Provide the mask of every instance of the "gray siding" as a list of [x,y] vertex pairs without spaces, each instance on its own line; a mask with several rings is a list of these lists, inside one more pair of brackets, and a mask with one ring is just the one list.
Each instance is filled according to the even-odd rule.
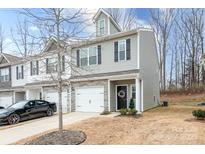
[[104,19],[105,21],[105,35],[109,34],[108,33],[108,17],[103,13],[101,13],[96,21],[96,36],[100,36],[98,30],[98,21]]
[[98,80],[94,81],[88,81],[78,82],[74,82],[72,83],[71,102],[71,111],[74,112],[76,110],[75,93],[76,88],[82,87],[97,86],[104,86],[104,110],[107,111],[108,111],[108,80]]
[[[117,72],[121,71],[125,71],[130,70],[137,69],[137,45],[138,47],[137,40],[137,35],[135,34],[132,35],[120,38],[102,42],[102,43],[90,45],[91,46],[85,46],[85,48],[87,47],[101,45],[101,47],[102,63],[98,65],[92,65],[87,67],[81,68],[76,68],[78,74],[74,73],[77,72],[73,72],[74,77],[80,73],[80,75],[96,74],[101,73]],[[114,42],[117,41],[123,40],[124,39],[130,39],[131,41],[131,58],[130,60],[114,62]],[[76,63],[76,53],[78,49],[77,48],[73,48],[75,49],[72,49],[72,55],[74,63]]]
[[[140,77],[143,81],[143,98],[144,110],[146,110],[156,106],[160,100],[159,91],[159,73],[158,60],[156,48],[154,35],[152,32],[146,31],[140,31],[139,38],[140,46],[140,67]],[[154,100],[154,96],[156,97],[155,102]]]
[[113,34],[119,32],[119,31],[115,26],[111,20],[110,21],[110,34]]

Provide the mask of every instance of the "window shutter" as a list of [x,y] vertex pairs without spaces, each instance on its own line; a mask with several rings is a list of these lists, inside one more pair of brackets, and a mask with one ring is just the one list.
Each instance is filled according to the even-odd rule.
[[46,72],[48,75],[48,58],[46,58]]
[[9,67],[9,81],[11,81],[11,67]]
[[101,45],[98,45],[98,49],[97,47],[98,51],[98,64],[101,64],[102,59],[101,56]]
[[77,50],[77,65],[79,68],[80,64],[80,57],[79,52],[81,51]]
[[65,71],[65,56],[63,54],[62,59],[62,71]]
[[30,63],[30,74],[32,77],[32,68],[33,70],[32,65],[32,60]]
[[16,78],[18,81],[18,66],[16,66]]
[[114,42],[114,61],[117,62],[118,60],[118,42]]
[[39,61],[37,59],[36,63],[37,71],[37,75],[39,75]]
[[130,46],[130,39],[127,39],[126,42],[126,59],[129,60],[131,59],[131,55]]
[[24,69],[23,64],[21,67],[22,79],[24,79]]

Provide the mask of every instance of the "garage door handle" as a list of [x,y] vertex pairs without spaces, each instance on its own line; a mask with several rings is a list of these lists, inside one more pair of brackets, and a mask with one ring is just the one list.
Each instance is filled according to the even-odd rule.
[[99,107],[103,107],[105,106],[101,106]]
[[81,107],[79,105],[76,107]]

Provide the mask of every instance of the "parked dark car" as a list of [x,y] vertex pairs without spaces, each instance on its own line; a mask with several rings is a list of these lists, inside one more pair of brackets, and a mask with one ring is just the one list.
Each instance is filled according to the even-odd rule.
[[0,112],[0,123],[6,123],[10,124],[10,125],[19,123],[21,121],[32,119],[45,116],[52,116],[57,109],[56,107],[56,103],[52,103],[42,100],[30,100],[28,101],[21,101],[17,103],[12,105],[5,109],[1,109]]
[[4,109],[4,107],[0,106],[0,109]]

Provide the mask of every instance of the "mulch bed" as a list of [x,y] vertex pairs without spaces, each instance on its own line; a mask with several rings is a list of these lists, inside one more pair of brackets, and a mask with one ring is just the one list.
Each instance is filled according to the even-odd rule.
[[81,131],[77,131],[63,130],[63,132],[61,133],[57,131],[52,132],[41,136],[33,140],[26,143],[26,145],[78,145],[82,143],[86,140],[87,137],[85,133]]

